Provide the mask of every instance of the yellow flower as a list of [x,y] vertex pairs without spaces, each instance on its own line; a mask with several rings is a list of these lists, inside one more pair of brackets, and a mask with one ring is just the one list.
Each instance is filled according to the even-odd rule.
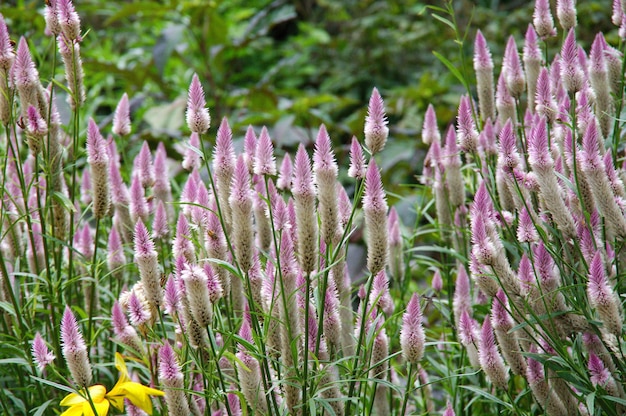
[[107,416],[111,404],[120,411],[124,411],[124,399],[126,398],[134,405],[151,415],[153,410],[150,396],[164,396],[162,391],[144,386],[142,384],[131,381],[129,376],[128,371],[121,354],[116,353],[115,360],[115,365],[120,373],[120,377],[118,381],[111,391],[107,393],[106,388],[101,385],[95,385],[88,388],[88,393],[84,390],[79,393],[72,393],[67,396],[61,401],[60,405],[71,407],[60,416],[96,416],[88,399],[88,395],[92,401],[98,416]]

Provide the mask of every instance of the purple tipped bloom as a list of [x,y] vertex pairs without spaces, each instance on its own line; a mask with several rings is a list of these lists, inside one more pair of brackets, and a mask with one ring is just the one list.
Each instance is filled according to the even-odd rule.
[[364,133],[365,135],[365,144],[372,155],[381,151],[385,145],[389,132],[387,125],[388,122],[384,110],[384,102],[377,89],[374,88],[371,95],[368,108],[368,114],[365,121]]
[[367,166],[365,158],[363,152],[363,150],[357,138],[353,135],[350,150],[350,164],[348,172],[348,176],[358,179],[364,179]]
[[126,264],[126,260],[124,254],[122,243],[120,236],[116,228],[113,227],[110,232],[108,240],[107,255],[107,263],[109,270],[115,274],[113,275],[119,275],[122,267]]
[[337,183],[338,167],[332,147],[330,138],[324,125],[322,124],[319,129],[315,145],[313,160],[313,170],[319,204],[318,209],[321,221],[321,237],[326,244],[335,243],[339,237],[340,231],[338,227],[337,202]]
[[440,143],[441,139],[441,135],[438,127],[435,110],[432,104],[429,104],[426,112],[424,117],[424,121],[422,129],[422,140],[425,144],[430,145],[435,142]]
[[469,96],[463,96],[460,101],[457,118],[457,139],[460,149],[465,152],[473,152],[477,150],[478,140],[478,132],[472,116],[470,101]]
[[87,353],[87,348],[82,335],[79,329],[77,321],[70,308],[66,306],[61,323],[61,332],[62,352],[68,366],[72,378],[76,384],[81,387],[85,387],[91,385],[92,376],[92,372]]
[[289,153],[285,153],[281,165],[276,185],[278,189],[283,190],[290,190],[291,186],[293,166],[292,162],[291,157]]
[[476,74],[478,101],[481,116],[483,120],[490,118],[495,118],[494,94],[493,63],[492,57],[486,41],[481,31],[477,30],[474,46],[474,67]]
[[27,112],[27,130],[29,134],[36,137],[41,138],[46,135],[48,131],[48,127],[46,122],[37,109],[33,106],[29,105]]
[[256,145],[256,149],[254,159],[254,173],[261,176],[266,175],[272,176],[276,175],[276,166],[274,154],[274,149],[267,128],[263,127]]
[[155,172],[152,161],[152,157],[148,143],[144,141],[141,148],[139,153],[136,159],[136,164],[137,172],[139,176],[141,181],[141,185],[146,189],[151,188],[155,181]]
[[48,348],[41,335],[39,332],[37,332],[33,341],[32,348],[32,354],[33,360],[41,372],[44,370],[46,366],[52,363],[56,357]]
[[158,376],[159,382],[165,387],[165,400],[167,404],[168,410],[171,415],[187,415],[191,413],[184,389],[184,377],[182,373],[181,368],[177,361],[175,353],[167,340],[159,350],[159,361]]
[[182,167],[188,171],[192,171],[200,168],[201,164],[202,156],[199,154],[200,150],[200,138],[198,132],[192,132],[190,136],[189,142],[189,146],[185,150],[184,157],[182,163]]
[[129,209],[132,221],[135,222],[140,221],[147,222],[149,214],[149,208],[147,200],[145,196],[145,190],[141,184],[141,180],[139,176],[135,175],[131,180]]
[[193,244],[191,240],[191,231],[187,219],[181,211],[179,215],[176,228],[176,234],[172,244],[172,254],[174,258],[178,258],[180,256],[184,257],[188,263],[195,263],[195,252]]
[[539,237],[538,233],[533,223],[532,218],[527,209],[523,207],[519,217],[519,222],[517,230],[517,237],[519,242],[523,243],[527,242],[529,243],[538,241]]
[[446,408],[443,413],[442,416],[456,416],[456,415],[452,406],[452,405],[448,399],[448,401],[446,407]]
[[194,74],[189,88],[186,117],[187,125],[191,131],[201,134],[205,133],[209,128],[211,119],[207,108],[203,89],[198,77],[197,74]]
[[512,97],[519,98],[524,91],[525,87],[525,75],[521,63],[516,43],[514,37],[510,36],[507,43],[503,60],[503,71],[505,74],[505,83]]
[[388,208],[379,170],[374,160],[372,159],[367,170],[365,182],[365,190],[363,198],[363,207],[366,229],[366,239],[368,246],[367,263],[369,271],[374,275],[384,268],[387,262],[388,252],[387,209]]
[[547,121],[551,124],[555,121],[557,112],[557,105],[551,89],[549,72],[544,66],[540,70],[537,81],[535,101],[537,114],[545,117]]
[[163,201],[159,201],[156,208],[153,223],[152,225],[153,237],[158,240],[165,240],[170,233],[166,209]]
[[549,0],[536,0],[535,5],[533,16],[533,24],[535,28],[537,33],[541,38],[545,40],[546,38],[556,36],[556,29],[554,25],[553,17],[550,8],[550,4]]
[[483,323],[479,348],[479,358],[481,366],[493,384],[497,387],[503,389],[507,389],[508,385],[508,373],[505,367],[503,360],[498,351],[490,318],[487,314]]
[[409,363],[416,364],[422,359],[424,353],[425,341],[425,336],[422,324],[422,314],[419,301],[419,295],[415,292],[408,303],[406,311],[403,316],[403,322],[400,334],[400,343],[403,355]]
[[252,174],[253,170],[254,158],[256,153],[257,139],[256,135],[255,135],[253,127],[250,125],[247,129],[244,139],[244,157],[246,158],[246,162],[250,173]]
[[604,365],[602,361],[596,354],[590,353],[589,356],[588,367],[590,375],[590,380],[594,386],[600,386],[604,387],[608,384],[612,377],[608,369]]
[[502,163],[508,170],[512,170],[520,165],[520,157],[517,146],[517,138],[516,138],[511,119],[508,119],[499,135],[500,145],[500,156]]
[[580,65],[578,52],[579,52],[574,29],[570,29],[561,49],[561,80],[568,93],[573,94],[582,90],[585,84],[585,75]]
[[173,315],[177,314],[181,299],[181,293],[179,288],[174,277],[170,275],[166,283],[164,293],[164,302],[165,310],[169,315]]
[[162,302],[162,291],[160,285],[160,273],[158,263],[157,253],[153,242],[148,231],[142,221],[138,221],[135,228],[134,243],[135,260],[138,267],[141,280],[147,300],[152,304],[159,306]]
[[[24,37],[21,37],[18,44],[15,61],[12,67],[12,75],[14,84],[20,92],[25,91],[30,88],[31,89],[39,83],[39,75],[34,63],[27,43]],[[21,104],[35,104],[35,101],[29,101],[26,103]]]
[[128,298],[128,312],[131,324],[135,326],[140,326],[145,324],[149,322],[152,316],[146,306],[137,295],[136,291],[132,290]]
[[80,20],[78,15],[71,0],[56,0],[56,7],[59,25],[63,34],[68,41],[81,41],[82,39],[80,35]]
[[123,137],[131,133],[130,109],[128,95],[124,93],[117,106],[114,114],[112,132]]
[[587,292],[589,301],[592,307],[596,308],[599,316],[608,331],[618,336],[622,334],[622,322],[620,310],[620,304],[613,290],[609,284],[601,254],[598,250],[594,256],[591,263],[588,277]]
[[576,26],[577,22],[576,11],[574,0],[556,0],[556,12],[558,20],[560,25],[564,31],[568,31]]
[[1,69],[8,73],[15,58],[15,54],[13,46],[11,42],[6,24],[4,18],[0,13],[0,69]]

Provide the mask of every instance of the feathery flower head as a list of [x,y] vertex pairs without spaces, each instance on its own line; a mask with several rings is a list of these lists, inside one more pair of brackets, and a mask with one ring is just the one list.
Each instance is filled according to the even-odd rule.
[[496,135],[494,127],[494,124],[489,116],[485,121],[482,130],[479,135],[478,142],[479,140],[479,147],[485,154],[490,155],[497,155]]
[[[527,370],[526,377],[529,384],[534,384],[545,380],[545,375],[544,371],[543,366],[539,361],[529,357],[527,359]],[[537,353],[537,348],[533,343],[530,348],[530,353]]]
[[422,140],[425,144],[430,145],[435,142],[439,143],[441,140],[441,135],[438,127],[435,110],[432,104],[429,104],[426,112],[424,118],[424,122],[422,128]]
[[520,158],[517,146],[517,140],[511,119],[508,119],[501,131],[499,135],[500,151],[500,157],[504,166],[510,170],[512,170],[520,165]]
[[416,364],[422,359],[424,353],[425,341],[425,336],[422,324],[422,314],[419,301],[419,295],[415,292],[408,303],[406,311],[403,316],[403,322],[400,334],[400,341],[402,352],[404,357],[409,363]]
[[233,147],[232,136],[232,131],[229,125],[227,118],[223,117],[217,132],[215,150],[213,160],[213,168],[217,175],[225,175],[230,176],[233,169],[236,157]]
[[159,349],[159,381],[166,386],[170,386],[180,384],[182,385],[183,381],[183,376],[174,351],[167,340]]
[[391,207],[389,211],[388,220],[389,238],[389,242],[390,246],[395,246],[402,245],[402,238],[400,230],[400,222],[398,214],[395,207]]
[[124,93],[119,102],[114,113],[112,132],[120,136],[125,136],[131,133],[131,129],[130,112],[130,108],[129,101],[127,93]]
[[80,42],[82,39],[80,35],[80,19],[78,14],[75,10],[72,0],[56,0],[56,10],[60,27],[63,34],[68,41],[76,41]]
[[319,187],[321,182],[334,181],[338,173],[338,167],[335,158],[330,138],[327,132],[326,127],[322,124],[319,129],[315,145],[313,157],[313,169],[316,179],[316,183]]
[[529,242],[535,242],[539,240],[539,236],[531,217],[526,207],[523,207],[520,213],[518,226],[517,231],[517,237],[518,241],[522,243]]
[[579,59],[579,49],[576,40],[574,28],[571,28],[562,46],[561,53],[561,80],[567,92],[573,94],[582,90],[585,85],[585,75],[581,67]]
[[600,133],[597,124],[595,120],[589,123],[583,135],[583,154],[581,155],[582,161],[582,169],[586,171],[604,171],[604,164],[600,154],[599,145],[600,147]]
[[193,318],[200,326],[205,327],[211,324],[213,313],[213,306],[211,302],[208,287],[208,277],[204,270],[198,266],[186,266],[183,270],[180,277],[185,286],[187,298]]
[[507,43],[503,60],[503,70],[505,74],[505,83],[512,97],[519,98],[524,91],[525,87],[525,78],[514,36],[510,36]]
[[502,389],[506,389],[508,382],[508,373],[501,356],[498,351],[492,326],[490,317],[487,314],[485,317],[481,331],[481,336],[479,346],[479,359],[481,366],[493,384]]
[[533,16],[533,24],[535,28],[537,33],[541,38],[545,40],[546,38],[556,36],[556,29],[554,25],[553,17],[550,8],[550,4],[549,0],[536,0],[535,5]]
[[[27,130],[28,134],[36,138],[40,139],[44,137],[48,132],[48,127],[46,122],[44,118],[40,115],[38,110],[32,105],[29,105],[27,112]],[[40,150],[41,144],[37,139],[37,144],[35,149],[31,149],[32,152],[36,153]],[[30,147],[30,141],[28,146]]]
[[575,7],[574,0],[556,0],[556,10],[557,18],[561,27],[562,27],[564,31],[568,31],[576,26],[577,22],[576,11]]
[[146,189],[152,187],[155,181],[155,172],[154,167],[152,161],[152,157],[148,143],[144,141],[141,148],[139,153],[136,158],[136,163],[137,173],[141,181],[141,185]]
[[457,145],[456,131],[454,126],[450,125],[446,133],[445,144],[442,150],[442,154],[440,160],[443,167],[448,168],[456,168],[461,166],[461,161],[459,149]]
[[155,211],[154,218],[152,226],[153,238],[160,240],[164,240],[168,236],[170,231],[168,222],[167,213],[164,202],[159,200]]
[[456,415],[452,406],[451,402],[448,399],[447,403],[446,408],[443,413],[442,416],[456,416]]
[[293,195],[313,197],[315,194],[313,174],[309,157],[303,144],[301,143],[298,148],[295,158],[295,161],[293,173],[294,173],[292,187]]
[[496,248],[488,234],[485,218],[481,215],[472,216],[471,235],[471,240],[473,244],[472,249],[472,253],[478,262],[483,265],[492,265],[495,260],[497,255]]
[[367,167],[366,162],[364,155],[363,150],[357,138],[353,135],[350,150],[350,164],[348,172],[348,176],[358,179],[364,179]]
[[548,146],[548,134],[545,121],[543,118],[538,122],[533,124],[531,128],[528,140],[528,148],[529,162],[534,170],[541,170],[550,169],[554,166],[554,162],[550,153]]
[[11,42],[6,24],[4,18],[0,12],[0,69],[1,69],[8,73],[12,65],[15,58],[15,54],[13,46]]
[[139,175],[134,175],[131,180],[129,209],[132,220],[135,221],[140,220],[147,221],[149,214],[149,206],[145,194],[145,189],[142,185]]
[[169,315],[173,315],[177,313],[181,299],[181,294],[177,283],[174,277],[170,275],[167,280],[165,285],[164,294],[164,302],[165,310]]
[[529,25],[525,34],[525,42],[523,50],[524,60],[525,62],[530,60],[537,61],[541,61],[542,59],[541,51],[539,47],[538,42],[537,34],[533,26],[529,24]]
[[545,290],[555,289],[556,284],[558,280],[558,276],[555,275],[555,265],[554,260],[544,245],[543,241],[540,241],[538,245],[532,250],[535,258],[535,266],[538,272],[539,277],[541,280],[542,285],[545,285]]
[[138,221],[135,227],[134,242],[134,246],[135,256],[140,257],[151,257],[157,255],[154,244],[147,229],[142,221]]
[[254,156],[254,173],[260,176],[267,175],[272,176],[276,175],[276,166],[274,154],[274,149],[267,129],[264,125],[257,141]]
[[253,170],[254,157],[256,153],[257,139],[256,135],[255,135],[253,127],[249,125],[246,131],[244,139],[244,156],[246,160],[250,174]]
[[37,332],[33,341],[31,350],[34,363],[36,364],[40,371],[44,370],[46,366],[52,363],[56,357],[48,348],[41,335],[39,332]]
[[372,159],[367,169],[365,181],[365,192],[363,198],[363,207],[365,211],[373,211],[387,213],[387,208],[386,195],[383,186],[379,170],[374,159]]
[[540,70],[537,80],[536,93],[535,101],[537,114],[546,118],[549,124],[555,122],[557,111],[557,105],[551,89],[549,72],[547,68],[543,67]]
[[364,132],[365,136],[365,144],[372,155],[381,151],[385,145],[389,132],[387,125],[388,121],[385,114],[383,100],[378,91],[377,88],[374,88],[371,95],[368,108],[368,113],[365,120]]
[[462,311],[460,316],[459,323],[458,334],[460,342],[465,346],[473,344],[478,344],[478,340],[476,334],[476,323],[470,316],[468,310]]
[[13,81],[18,90],[23,89],[31,88],[39,83],[39,74],[34,63],[25,38],[21,37],[18,44],[15,61],[12,66],[12,75]]
[[280,169],[276,185],[278,189],[283,190],[291,190],[292,181],[293,167],[291,156],[286,152],[281,163]]
[[46,26],[44,32],[45,36],[52,36],[57,37],[61,32],[61,28],[59,23],[57,6],[58,0],[48,0],[44,9],[44,15]]
[[474,67],[476,71],[484,69],[492,70],[494,66],[493,63],[492,56],[486,41],[481,31],[477,29],[474,45]]
[[147,323],[151,320],[152,316],[149,310],[149,306],[138,296],[136,290],[131,290],[128,299],[128,312],[130,320],[133,325],[138,327]]
[[434,292],[439,293],[443,288],[443,282],[440,270],[436,269],[433,274],[433,276],[431,282],[431,286]]
[[88,157],[88,162],[90,165],[97,164],[104,164],[108,165],[109,161],[109,156],[106,142],[102,136],[95,121],[90,117],[88,124],[86,145]]
[[590,375],[590,380],[594,386],[600,386],[604,387],[611,380],[611,375],[608,369],[604,365],[601,359],[594,353],[589,353],[588,368]]
[[464,95],[461,98],[458,110],[457,121],[457,139],[459,147],[462,151],[470,153],[477,150],[478,140],[478,132],[472,116],[470,101],[468,96]]
[[87,353],[87,348],[82,335],[79,329],[77,321],[69,306],[66,306],[60,326],[61,332],[62,352],[74,381],[79,386],[84,387],[90,384],[92,377],[92,372]]
[[236,161],[232,182],[230,199],[229,200],[232,207],[236,206],[248,211],[252,209],[252,204],[253,192],[250,186],[250,176],[243,155],[240,155]]
[[372,283],[372,290],[370,294],[369,304],[372,305],[376,304],[387,316],[393,313],[394,306],[393,301],[389,292],[389,281],[385,271],[382,270],[376,274]]
[[209,128],[211,119],[206,104],[203,88],[199,80],[198,76],[194,73],[189,89],[187,105],[186,119],[189,129],[193,132],[201,134],[205,133]]

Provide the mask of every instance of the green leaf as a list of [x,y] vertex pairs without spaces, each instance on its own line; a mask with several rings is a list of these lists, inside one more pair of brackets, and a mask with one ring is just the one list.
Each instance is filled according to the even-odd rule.
[[41,378],[35,376],[31,376],[32,379],[40,382],[43,384],[45,384],[66,392],[70,393],[74,393],[77,391],[67,386],[60,384]]
[[76,209],[70,200],[66,195],[61,192],[55,191],[52,195],[53,199],[54,199],[58,202],[68,211],[72,213],[76,212]]
[[454,65],[454,64],[445,57],[439,53],[435,51],[433,51],[433,53],[450,71],[467,89],[467,83],[466,81],[460,72]]
[[505,402],[493,395],[484,391],[479,388],[473,386],[465,385],[461,385],[460,387],[476,394],[485,398],[489,401],[497,403],[505,407],[509,410],[514,410],[513,406],[509,403]]
[[432,16],[437,20],[438,20],[448,26],[454,31],[456,32],[456,28],[453,22],[437,14],[433,13]]
[[36,408],[36,412],[32,415],[35,416],[42,416],[51,403],[55,400],[54,399],[50,399]]

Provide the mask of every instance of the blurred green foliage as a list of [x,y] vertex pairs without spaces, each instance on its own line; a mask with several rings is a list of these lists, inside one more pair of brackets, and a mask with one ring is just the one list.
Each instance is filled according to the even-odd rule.
[[[390,140],[381,163],[390,184],[413,183],[425,151],[419,138],[423,114],[429,102],[434,104],[442,129],[454,119],[459,97],[464,90],[459,82],[431,52],[437,51],[457,66],[461,65],[461,53],[465,54],[466,74],[473,84],[471,60],[475,30],[480,27],[487,38],[498,67],[508,34],[514,35],[521,49],[525,30],[532,17],[533,2],[485,0],[474,2],[463,0],[425,2],[413,0],[232,0],[228,1],[182,0],[84,0],[75,2],[86,34],[81,46],[88,94],[86,114],[95,116],[102,125],[107,123],[121,95],[127,91],[132,101],[135,146],[142,140],[183,139],[186,92],[193,73],[197,72],[204,85],[215,126],[226,115],[236,136],[241,138],[248,124],[269,126],[278,149],[293,151],[296,143],[313,141],[320,123],[327,124],[341,163],[347,164],[345,154],[353,133],[361,140],[368,98],[375,85],[384,97],[391,130]],[[26,36],[33,47],[43,80],[52,77],[50,62],[55,46],[53,40],[44,37],[43,0],[10,0],[0,8],[6,19],[13,37]],[[580,26],[610,32],[606,6],[598,2],[582,2],[579,7]],[[449,4],[454,11],[462,41],[460,45],[451,29],[434,17],[428,3],[439,7]],[[56,77],[62,77],[62,70],[57,68]],[[580,39],[593,39],[593,33]]]

